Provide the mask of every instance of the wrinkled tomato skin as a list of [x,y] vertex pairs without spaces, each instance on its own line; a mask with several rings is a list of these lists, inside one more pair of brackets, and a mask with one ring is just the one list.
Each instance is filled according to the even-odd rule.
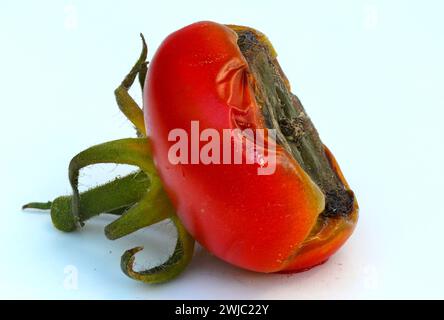
[[[246,269],[261,272],[272,272],[281,271],[297,262],[296,253],[316,222],[318,214],[323,210],[324,198],[319,189],[286,151],[277,145],[276,152],[276,171],[270,175],[258,175],[259,164],[245,164],[245,157],[253,156],[243,149],[243,164],[172,164],[168,158],[168,151],[175,141],[168,141],[168,136],[172,129],[182,128],[191,136],[190,121],[199,121],[200,129],[214,128],[222,135],[222,130],[246,125],[252,128],[264,128],[263,120],[251,89],[249,79],[248,66],[236,43],[236,34],[228,27],[211,22],[199,22],[179,30],[165,39],[150,62],[144,89],[144,107],[145,121],[154,159],[165,188],[186,228],[198,242],[216,256],[230,263]],[[311,256],[309,263],[321,263]]]

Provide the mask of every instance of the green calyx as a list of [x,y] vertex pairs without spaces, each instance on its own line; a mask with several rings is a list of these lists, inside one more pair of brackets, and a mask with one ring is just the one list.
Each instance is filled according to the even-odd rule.
[[[171,280],[180,274],[190,262],[194,249],[194,240],[188,233],[176,215],[172,204],[164,190],[151,156],[148,138],[146,139],[143,112],[128,92],[137,77],[142,87],[144,83],[147,70],[147,47],[144,39],[141,34],[143,46],[141,54],[136,63],[117,89],[114,91],[119,108],[135,127],[138,138],[130,138],[112,141],[97,145],[82,151],[73,158],[69,165],[69,180],[74,193],[70,196],[61,196],[50,202],[31,202],[21,208],[26,209],[50,210],[52,222],[57,229],[66,232],[72,232],[82,227],[87,220],[100,214],[106,213],[118,216],[116,220],[105,227],[105,236],[111,240],[118,239],[142,228],[147,227],[166,219],[170,219],[177,228],[177,243],[174,251],[168,260],[158,266],[142,271],[134,271],[133,267],[136,253],[143,249],[138,247],[128,250],[123,254],[121,261],[121,267],[124,273],[131,278],[148,283],[159,283]],[[79,172],[84,167],[101,163],[108,163],[125,164],[137,166],[140,170],[123,177],[119,177],[114,180],[81,193],[78,189]]]

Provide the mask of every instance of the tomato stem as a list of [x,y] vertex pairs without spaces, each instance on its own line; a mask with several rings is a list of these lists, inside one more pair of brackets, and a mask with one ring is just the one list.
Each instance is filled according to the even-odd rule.
[[[117,178],[114,180],[86,191],[80,194],[81,204],[81,220],[85,221],[102,213],[107,213],[115,215],[121,215],[127,210],[141,199],[150,185],[149,180],[145,173],[138,171],[121,178]],[[31,209],[51,210],[51,218],[54,225],[57,229],[66,232],[70,232],[76,230],[76,220],[72,212],[72,196],[60,196],[51,202],[41,203],[37,202],[33,202],[23,206],[23,209]]]
[[46,202],[33,202],[23,205],[22,208],[23,210],[28,209],[35,209],[44,210],[48,210],[51,208],[52,202],[50,201]]

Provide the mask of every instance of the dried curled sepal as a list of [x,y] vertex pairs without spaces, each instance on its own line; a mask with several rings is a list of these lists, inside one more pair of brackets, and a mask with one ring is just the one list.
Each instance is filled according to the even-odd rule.
[[175,225],[177,230],[177,242],[173,253],[165,262],[160,265],[141,271],[134,271],[135,255],[143,249],[143,247],[136,247],[126,251],[121,258],[121,269],[127,276],[135,280],[153,284],[169,281],[178,276],[189,264],[193,255],[195,242],[175,215],[171,219]]
[[[80,170],[86,166],[103,163],[112,163],[133,165],[137,166],[149,177],[151,182],[157,178],[157,173],[153,163],[146,138],[128,138],[108,142],[94,146],[83,151],[76,155],[71,161],[69,167],[69,179],[73,190],[72,203],[72,211],[79,224],[83,225],[82,213],[80,203],[80,196],[78,188],[78,179]],[[122,192],[121,196],[125,196],[126,192]]]

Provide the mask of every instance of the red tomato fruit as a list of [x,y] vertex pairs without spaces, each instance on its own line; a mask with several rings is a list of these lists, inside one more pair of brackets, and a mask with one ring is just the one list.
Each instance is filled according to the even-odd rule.
[[[266,38],[255,30],[244,27],[228,26],[210,22],[199,22],[186,27],[168,36],[158,49],[149,65],[144,88],[144,107],[145,123],[155,162],[165,189],[185,227],[198,242],[216,256],[239,267],[260,272],[281,272],[300,271],[322,263],[338,250],[351,234],[357,221],[358,205],[333,156],[321,143],[313,126],[299,102],[291,93],[288,82],[277,64],[275,52]],[[277,129],[276,151],[267,150],[276,157],[276,171],[269,175],[258,175],[259,163],[249,164],[172,164],[168,156],[169,151],[175,142],[168,139],[169,132],[179,128],[191,135],[191,121],[199,121],[200,131],[211,127],[223,136],[223,129]],[[282,107],[297,116],[276,118]],[[245,147],[242,151],[243,159],[258,157]],[[241,138],[233,135],[232,140]],[[232,145],[232,154],[236,151]]]

